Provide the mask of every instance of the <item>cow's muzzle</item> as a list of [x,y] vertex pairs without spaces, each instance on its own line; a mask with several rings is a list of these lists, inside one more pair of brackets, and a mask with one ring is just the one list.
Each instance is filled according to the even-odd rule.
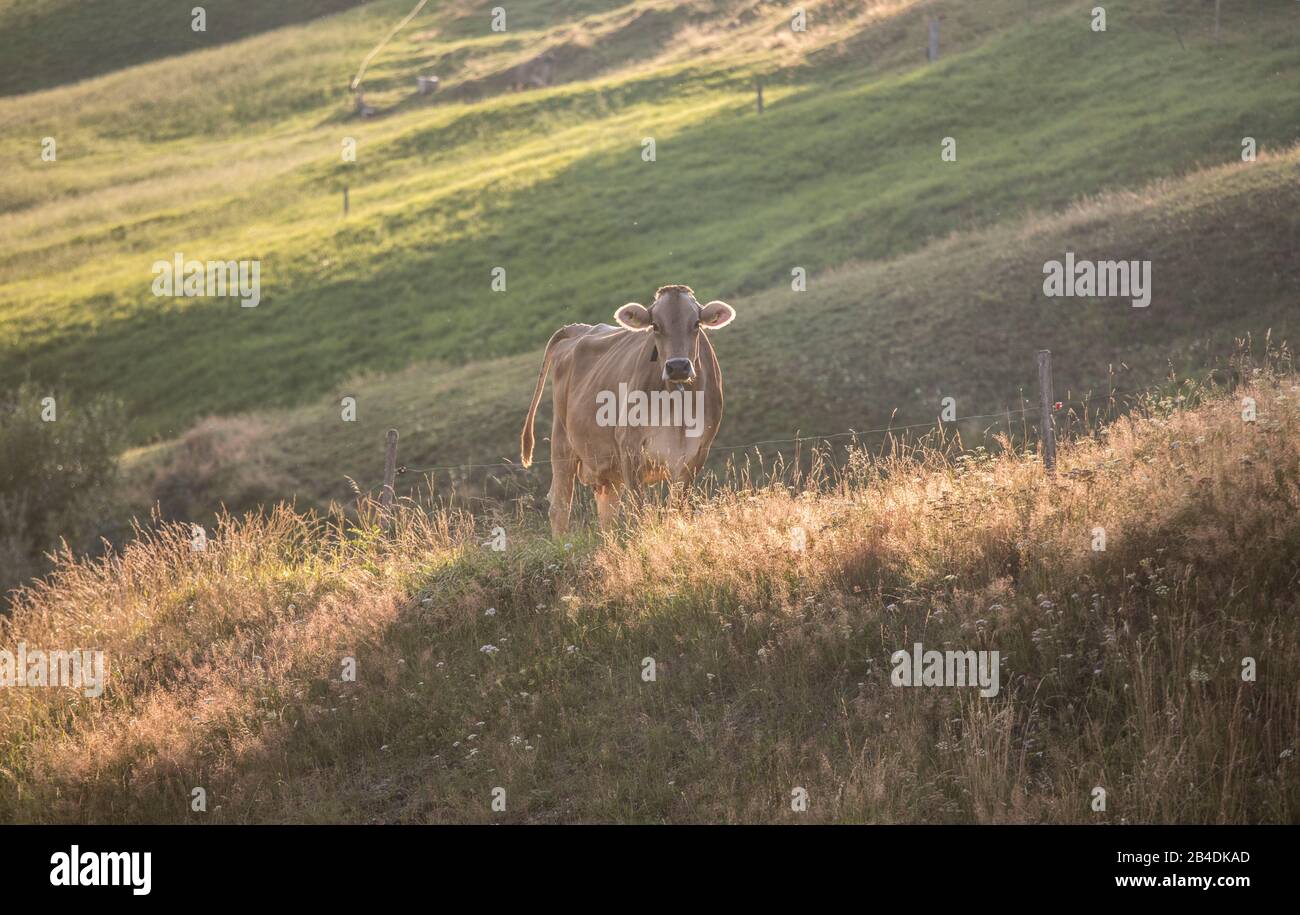
[[691,360],[687,358],[675,358],[664,361],[663,378],[668,382],[688,384],[693,383],[695,376],[695,370]]

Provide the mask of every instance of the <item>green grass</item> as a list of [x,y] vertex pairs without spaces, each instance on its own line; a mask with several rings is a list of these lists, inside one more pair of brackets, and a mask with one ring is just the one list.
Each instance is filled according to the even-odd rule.
[[[1026,18],[1023,3],[1006,1],[951,16],[952,55],[932,68],[917,64],[920,10],[879,23],[838,18],[808,41],[823,49],[776,68],[760,44],[719,40],[699,53],[672,54],[673,43],[651,45],[620,69],[598,59],[592,72],[543,92],[495,95],[488,75],[568,38],[570,26],[626,32],[629,17],[587,4],[566,9],[560,22],[526,6],[521,35],[495,35],[448,11],[431,12],[438,36],[395,49],[375,70],[370,98],[393,112],[368,124],[347,119],[343,82],[401,3],[382,4],[0,105],[5,155],[19,166],[2,179],[0,381],[32,376],[118,394],[128,405],[135,440],[177,434],[202,415],[297,405],[331,392],[357,372],[393,372],[429,359],[456,366],[535,350],[559,322],[598,319],[663,282],[685,282],[742,308],[800,264],[815,274],[848,261],[902,256],[950,233],[998,224],[1090,194],[1237,159],[1243,134],[1275,149],[1300,136],[1295,11],[1236,11],[1219,48],[1180,5],[1112,4],[1107,34],[1092,34],[1080,3],[1055,3]],[[247,311],[226,300],[156,300],[149,292],[150,264],[180,249],[189,256],[263,259],[263,304]],[[417,104],[407,99],[413,56],[449,66],[448,95],[462,82],[477,101]],[[763,118],[752,114],[752,77],[771,70]],[[44,134],[61,140],[58,164],[41,163],[36,154]],[[342,137],[356,136],[361,156],[353,167],[339,162]],[[941,163],[938,142],[950,134],[958,139],[958,163]],[[991,328],[962,347],[992,348],[1006,336]],[[658,162],[641,162],[639,141],[650,134],[658,141]],[[490,292],[489,269],[507,267],[509,291]],[[339,188],[351,186],[352,216],[341,222]],[[771,11],[760,37],[779,33],[785,20]],[[250,58],[268,60],[266,70],[237,66]],[[1185,52],[1170,34],[1182,22]]]
[[[188,5],[167,0],[95,0],[89,4],[77,0],[0,0],[0,96],[25,93],[82,80],[146,61],[211,47],[251,35],[358,5],[365,0],[277,0],[267,3],[214,0]],[[204,31],[194,31],[191,10],[200,5],[207,11]]]

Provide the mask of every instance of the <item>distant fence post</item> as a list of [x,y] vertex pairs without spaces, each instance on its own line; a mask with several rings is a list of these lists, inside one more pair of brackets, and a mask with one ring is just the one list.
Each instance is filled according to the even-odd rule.
[[763,95],[763,86],[761,78],[756,79],[756,94],[757,112],[760,116],[764,111]]
[[1053,408],[1054,403],[1051,366],[1051,351],[1044,349],[1037,352],[1040,397],[1041,431],[1044,467],[1049,475],[1055,474],[1056,466],[1056,452],[1054,431]]
[[929,39],[927,55],[928,60],[932,62],[939,60],[939,46],[940,26],[939,17],[929,17]]
[[381,491],[380,502],[381,511],[380,524],[382,529],[387,530],[390,526],[393,509],[394,495],[394,484],[396,469],[396,453],[398,437],[398,430],[390,429],[387,433],[383,490]]
[[347,185],[344,185],[343,190],[343,211],[344,217],[347,217],[349,213],[349,189]]

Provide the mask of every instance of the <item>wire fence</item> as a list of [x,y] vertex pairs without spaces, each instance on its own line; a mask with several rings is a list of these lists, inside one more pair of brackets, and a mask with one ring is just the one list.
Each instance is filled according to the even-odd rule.
[[[764,446],[798,444],[859,437],[878,434],[900,433],[925,428],[940,428],[945,425],[984,419],[1003,419],[1035,412],[1038,407],[1029,406],[1014,409],[1010,408],[988,413],[955,417],[949,420],[893,425],[878,428],[858,430],[851,429],[839,432],[779,439],[770,439],[738,444],[711,445],[710,452],[747,450]],[[519,470],[524,469],[518,461],[499,461],[484,463],[447,464],[422,467],[398,466],[397,474],[496,468]],[[1074,400],[1056,402],[1054,412],[1070,407],[1083,406],[1096,401],[1105,401],[1142,394],[1142,391],[1112,391],[1108,393]],[[555,460],[533,460],[530,466],[553,465]]]

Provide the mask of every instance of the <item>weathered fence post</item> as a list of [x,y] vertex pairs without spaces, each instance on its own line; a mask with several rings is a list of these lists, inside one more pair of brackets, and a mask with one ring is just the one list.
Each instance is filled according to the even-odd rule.
[[391,429],[387,432],[384,477],[383,487],[380,498],[380,521],[381,529],[388,530],[392,519],[394,496],[394,483],[396,471],[396,453],[398,437],[398,430]]
[[347,185],[344,185],[343,190],[343,211],[344,217],[348,216],[350,207],[349,204],[349,190]]
[[927,57],[930,62],[939,60],[939,47],[940,25],[938,16],[929,18],[929,39]]
[[1219,43],[1220,37],[1220,8],[1221,0],[1215,0],[1214,19],[1214,40],[1216,47]]
[[763,95],[763,86],[761,78],[756,80],[756,90],[757,112],[760,116],[764,111]]
[[1056,463],[1056,447],[1054,431],[1053,408],[1054,403],[1051,366],[1051,351],[1043,349],[1037,352],[1037,361],[1039,378],[1041,435],[1043,448],[1043,462],[1047,473],[1051,475],[1055,473]]

